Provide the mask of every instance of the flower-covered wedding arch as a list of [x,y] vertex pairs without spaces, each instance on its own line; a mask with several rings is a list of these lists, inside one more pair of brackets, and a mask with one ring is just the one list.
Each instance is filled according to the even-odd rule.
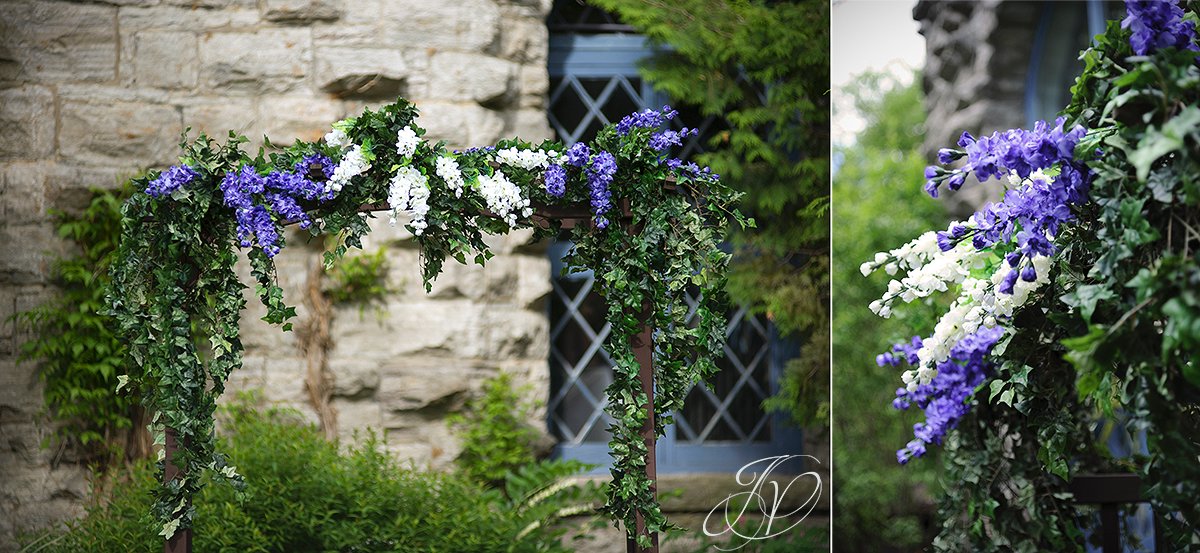
[[[402,100],[336,123],[323,141],[278,148],[269,143],[252,158],[240,148],[247,140],[233,133],[223,145],[204,135],[182,144],[181,164],[135,181],[139,191],[124,205],[121,242],[112,270],[111,309],[129,346],[132,363],[120,386],[135,386],[154,415],[155,440],[169,450],[161,465],[165,477],[153,504],[168,543],[187,537],[203,469],[241,486],[240,476],[214,445],[214,411],[229,374],[243,362],[238,321],[245,302],[235,267],[238,246],[247,249],[256,292],[268,310],[264,320],[288,328],[296,310],[286,304],[274,273],[273,257],[285,246],[283,227],[294,223],[312,235],[334,236],[336,245],[324,255],[327,265],[360,243],[374,210],[410,216],[407,226],[422,247],[422,276],[428,290],[447,258],[484,264],[491,256],[483,236],[530,227],[540,239],[570,228],[575,246],[566,261],[573,270],[594,270],[612,331],[606,345],[615,363],[607,410],[612,417],[612,477],[604,512],[624,525],[632,548],[656,548],[658,532],[670,527],[657,504],[652,450],[691,386],[713,373],[724,342],[726,255],[719,247],[729,224],[752,225],[733,207],[738,196],[708,170],[669,156],[668,149],[694,130],[661,130],[676,114],[671,108],[638,112],[602,129],[590,144],[547,141],[535,146],[517,139],[459,152],[422,139],[415,106]],[[697,287],[702,291],[693,323],[684,291]]]

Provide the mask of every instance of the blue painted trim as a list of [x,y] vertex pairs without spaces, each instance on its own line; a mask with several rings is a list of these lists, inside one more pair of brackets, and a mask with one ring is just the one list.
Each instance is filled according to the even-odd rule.
[[[561,444],[555,447],[551,456],[555,459],[563,459],[576,460],[597,466],[582,474],[592,476],[609,474],[612,460],[607,443],[590,443],[586,444],[570,445]],[[661,446],[656,450],[661,451]]]
[[1030,56],[1024,93],[1024,107],[1027,127],[1031,127],[1037,119],[1035,108],[1038,80],[1042,58],[1045,54],[1046,37],[1049,30],[1050,23],[1053,18],[1056,7],[1055,3],[1044,3],[1042,7]]
[[1103,0],[1086,0],[1087,8],[1087,17],[1089,33],[1093,38],[1091,43],[1095,44],[1095,37],[1104,33],[1107,25]]
[[548,68],[550,77],[560,77],[568,74],[583,78],[594,77],[601,78],[615,75],[638,76],[636,63],[653,51],[645,37],[640,35],[619,34],[587,35],[566,34],[552,36],[550,40],[548,60]]

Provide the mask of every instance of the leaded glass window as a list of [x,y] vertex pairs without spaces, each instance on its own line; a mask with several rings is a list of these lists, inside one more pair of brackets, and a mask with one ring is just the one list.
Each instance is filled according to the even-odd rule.
[[[783,362],[794,353],[794,344],[780,339],[767,320],[738,307],[730,312],[725,357],[717,362],[721,371],[711,379],[711,388],[695,386],[659,447],[659,471],[730,470],[769,454],[799,453],[799,431],[781,425],[782,418],[765,413],[760,403],[772,394]],[[637,72],[637,62],[652,52],[644,39],[610,15],[572,0],[559,0],[547,21],[551,31],[549,65],[549,123],[559,139],[568,144],[591,138],[601,128],[636,110],[662,106],[666,100],[643,82]],[[550,245],[552,292],[549,305],[551,351],[550,360],[551,389],[547,406],[549,430],[558,438],[560,455],[606,465],[610,419],[604,412],[604,391],[612,379],[612,361],[602,345],[609,332],[603,299],[593,291],[594,279],[591,272],[561,275],[562,259],[572,245],[563,239]],[[704,145],[727,129],[721,118],[701,116],[697,111],[680,106],[681,116],[673,123],[676,129],[686,123],[701,130],[671,154],[686,159],[703,150]]]

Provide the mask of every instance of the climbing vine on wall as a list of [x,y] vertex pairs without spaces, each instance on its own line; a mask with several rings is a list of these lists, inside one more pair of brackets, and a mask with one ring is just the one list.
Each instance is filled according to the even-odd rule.
[[54,436],[63,442],[76,441],[84,458],[102,464],[142,457],[150,452],[142,428],[142,410],[135,398],[114,395],[112,391],[125,367],[125,353],[122,342],[114,331],[111,318],[104,314],[104,293],[108,278],[108,268],[117,245],[115,241],[121,225],[121,204],[129,194],[128,189],[93,190],[89,204],[80,213],[55,212],[58,234],[71,243],[71,251],[54,261],[52,272],[58,293],[53,298],[31,310],[17,315],[18,321],[28,327],[33,337],[21,345],[21,360],[40,363],[38,374],[44,385],[44,397],[49,414],[58,422]]
[[[373,210],[388,210],[394,222],[402,214],[422,251],[422,275],[428,290],[446,259],[484,264],[492,255],[482,237],[530,227],[538,238],[557,234],[562,214],[583,210],[588,220],[571,230],[575,247],[566,260],[574,270],[594,269],[612,330],[606,344],[616,363],[607,409],[615,421],[612,431],[613,478],[604,510],[633,533],[635,514],[643,514],[648,533],[668,528],[644,471],[647,449],[638,433],[647,416],[631,342],[647,316],[654,329],[656,412],[668,414],[680,408],[690,386],[713,373],[724,343],[725,283],[728,255],[718,247],[730,224],[751,225],[734,207],[738,196],[707,169],[669,157],[667,150],[691,130],[661,130],[676,113],[669,108],[639,112],[601,130],[592,142],[567,147],[550,140],[535,146],[515,138],[490,147],[456,151],[422,139],[415,106],[402,100],[339,122],[323,141],[262,150],[252,157],[241,149],[246,139],[231,134],[223,144],[204,135],[183,143],[179,166],[135,180],[137,191],[123,208],[122,240],[112,271],[110,303],[133,362],[121,385],[135,387],[153,412],[160,444],[166,427],[176,432],[181,448],[174,462],[185,474],[158,489],[154,508],[166,537],[192,522],[190,499],[201,486],[202,469],[240,483],[231,461],[214,449],[212,415],[228,375],[242,364],[239,324],[245,286],[234,271],[238,246],[247,250],[257,295],[267,308],[264,320],[289,330],[294,314],[276,281],[273,259],[285,245],[284,224],[293,222],[313,236],[332,236],[336,244],[324,257],[327,266],[361,242]],[[692,285],[703,290],[695,323],[686,323],[690,308],[684,292]],[[654,420],[659,436],[672,419],[664,414]]]

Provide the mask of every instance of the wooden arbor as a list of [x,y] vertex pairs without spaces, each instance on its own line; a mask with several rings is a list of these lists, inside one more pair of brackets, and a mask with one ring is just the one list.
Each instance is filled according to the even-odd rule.
[[[638,376],[642,392],[647,396],[647,417],[639,432],[646,446],[647,452],[645,475],[652,483],[651,489],[656,493],[656,437],[655,427],[656,415],[654,404],[655,393],[654,386],[652,307],[647,300],[639,317],[641,324],[639,331],[632,339],[632,348],[639,367]],[[593,215],[587,205],[579,204],[567,206],[551,206],[535,205],[532,219],[539,227],[548,228],[557,221],[563,228],[571,228],[591,222]],[[635,536],[647,535],[643,513],[637,512],[635,529],[626,529],[627,537],[626,550],[630,553],[658,553],[658,533],[650,533],[651,546],[647,548],[638,547]],[[171,462],[179,446],[175,432],[169,427],[166,431],[164,483],[182,476],[180,469]],[[178,531],[164,542],[164,553],[192,553],[193,533],[191,527]],[[621,210],[621,220],[629,233],[639,233],[641,229],[631,226],[632,214],[628,199],[623,199],[618,206]],[[389,211],[391,207],[384,202],[360,206],[359,212]],[[665,185],[668,189],[674,189],[674,180],[669,178]],[[285,226],[296,222],[286,221]]]

